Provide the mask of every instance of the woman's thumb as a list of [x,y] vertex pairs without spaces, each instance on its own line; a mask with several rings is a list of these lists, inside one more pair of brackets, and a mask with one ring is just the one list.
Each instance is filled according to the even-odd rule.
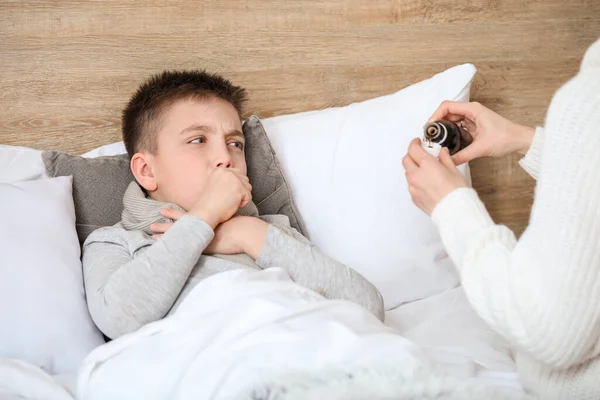
[[451,157],[455,165],[457,166],[470,161],[483,155],[481,150],[478,147],[476,143],[473,143],[458,152]]
[[445,167],[450,168],[454,168],[456,167],[452,158],[450,155],[448,148],[445,147],[441,149],[441,150],[438,157],[440,161]]

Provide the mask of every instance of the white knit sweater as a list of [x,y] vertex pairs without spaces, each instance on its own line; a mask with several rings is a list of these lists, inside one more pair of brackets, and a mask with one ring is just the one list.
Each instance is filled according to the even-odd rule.
[[548,110],[544,129],[538,127],[531,148],[521,162],[522,167],[538,180],[529,225],[519,241],[507,227],[494,223],[474,190],[466,188],[455,190],[440,202],[432,214],[448,252],[459,270],[464,290],[474,308],[487,323],[509,341],[515,349],[517,366],[525,389],[541,399],[600,399],[600,39],[587,50],[578,74],[557,91]]

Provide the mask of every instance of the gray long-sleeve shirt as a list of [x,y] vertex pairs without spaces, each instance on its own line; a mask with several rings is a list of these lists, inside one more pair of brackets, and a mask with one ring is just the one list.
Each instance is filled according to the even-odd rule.
[[376,288],[357,272],[325,255],[289,225],[287,217],[281,215],[261,216],[269,225],[260,257],[255,261],[246,254],[209,256],[202,253],[214,237],[213,229],[202,220],[186,214],[179,220],[159,239],[155,240],[142,231],[127,231],[121,224],[96,230],[87,238],[83,248],[83,268],[87,301],[90,313],[95,323],[106,336],[114,338],[136,330],[146,324],[160,319],[173,312],[195,285],[213,274],[240,268],[262,269],[272,267],[282,267],[296,283],[319,292],[329,299],[345,299],[361,305],[383,320],[384,314],[382,298]]

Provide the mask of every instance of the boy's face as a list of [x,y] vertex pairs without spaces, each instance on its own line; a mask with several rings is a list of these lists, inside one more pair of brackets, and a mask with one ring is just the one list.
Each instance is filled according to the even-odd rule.
[[200,197],[211,173],[217,168],[226,167],[237,168],[245,175],[247,171],[244,150],[245,141],[238,112],[230,103],[218,98],[210,98],[203,100],[183,100],[175,102],[167,112],[157,136],[157,152],[152,157],[152,171],[157,187],[151,195],[156,200],[174,203],[189,211]]

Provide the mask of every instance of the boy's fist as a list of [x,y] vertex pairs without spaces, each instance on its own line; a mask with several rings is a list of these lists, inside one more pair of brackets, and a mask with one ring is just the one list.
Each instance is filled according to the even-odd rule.
[[201,196],[197,202],[188,212],[190,214],[202,219],[215,229],[217,225],[230,219],[238,209],[243,207],[251,201],[251,186],[248,178],[237,169],[233,168],[217,168],[210,176]]

